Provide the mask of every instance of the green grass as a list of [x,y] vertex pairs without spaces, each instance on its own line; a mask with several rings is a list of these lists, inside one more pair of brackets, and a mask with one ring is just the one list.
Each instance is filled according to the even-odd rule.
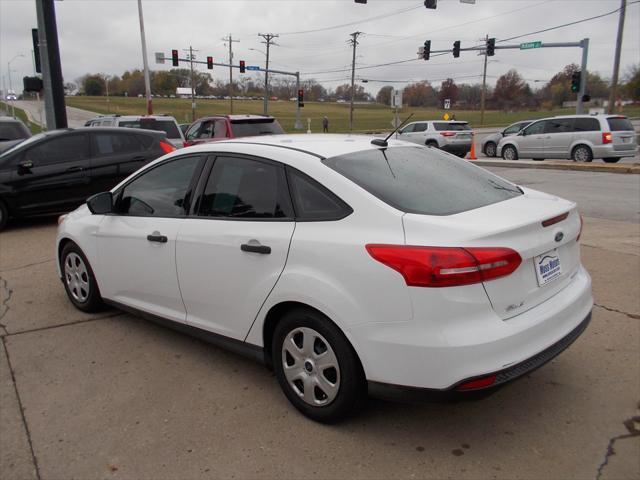
[[[23,122],[30,130],[32,134],[40,133],[42,130],[41,126],[28,120],[28,118],[24,110],[15,107],[15,113],[16,117],[23,121]],[[12,110],[11,105],[4,102],[0,102],[0,110],[6,111],[7,115],[11,116]]]
[[[349,104],[306,102],[301,112],[305,132],[307,127],[307,118],[311,118],[311,128],[313,132],[322,132],[321,120],[325,114],[329,119],[329,131],[335,133],[348,132]],[[146,110],[145,98],[110,97],[109,112],[107,108],[106,97],[93,97],[80,96],[66,98],[67,105],[100,113],[144,114]],[[354,110],[354,132],[372,132],[390,130],[394,114],[391,108],[381,105],[355,105]],[[507,112],[497,111],[485,111],[484,126],[504,126],[519,120],[541,118],[556,115],[575,114],[574,108],[563,109]],[[191,123],[191,100],[185,99],[153,98],[154,113],[164,113],[174,116],[179,123]],[[295,102],[288,101],[269,102],[269,113],[275,116],[287,132],[294,132],[295,112]],[[214,114],[229,114],[229,101],[201,99],[197,101],[196,118]],[[401,119],[406,118],[410,113],[414,113],[413,120],[440,119],[445,112],[444,110],[405,107],[400,112]],[[263,101],[242,101],[234,100],[234,114],[261,114],[263,110]],[[474,127],[480,127],[480,112],[473,110],[452,110],[458,120],[467,120]],[[631,107],[624,110],[625,114],[632,117],[640,116],[640,107]]]

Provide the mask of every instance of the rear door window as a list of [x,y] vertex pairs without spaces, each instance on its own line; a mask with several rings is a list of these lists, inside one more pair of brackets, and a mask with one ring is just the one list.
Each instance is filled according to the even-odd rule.
[[324,164],[341,174],[386,203],[404,212],[431,215],[450,215],[478,208],[512,198],[523,194],[518,187],[484,170],[474,166],[463,160],[453,158],[428,148],[418,147],[398,147],[385,149],[372,149],[322,160]]
[[97,156],[117,155],[130,153],[141,152],[145,150],[137,135],[134,134],[106,133],[93,134],[95,151]]
[[545,126],[544,133],[569,133],[573,132],[573,126],[574,118],[566,118],[564,119],[550,119],[545,122]]
[[607,121],[612,132],[613,131],[635,131],[632,125],[628,119],[623,117],[614,117],[612,118],[608,118]]
[[574,122],[574,131],[579,132],[600,131],[600,122],[595,118],[576,118]]

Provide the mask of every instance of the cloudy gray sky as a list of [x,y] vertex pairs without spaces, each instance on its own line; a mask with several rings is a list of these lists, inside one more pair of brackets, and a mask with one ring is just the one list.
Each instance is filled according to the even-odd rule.
[[[153,52],[164,52],[168,57],[172,48],[196,48],[199,60],[211,55],[218,61],[228,61],[228,49],[222,38],[229,34],[241,41],[233,44],[236,63],[242,58],[248,64],[263,65],[265,55],[250,48],[263,49],[258,33],[278,33],[277,45],[271,49],[272,68],[301,72],[303,78],[314,78],[332,87],[348,81],[352,53],[347,43],[351,32],[362,31],[357,58],[357,77],[371,80],[365,87],[374,94],[387,81],[405,82],[427,79],[438,85],[444,77],[453,77],[459,84],[480,82],[482,59],[473,52],[463,52],[458,60],[449,55],[379,67],[375,65],[417,58],[416,50],[427,39],[432,40],[432,50],[450,48],[455,40],[461,40],[463,47],[475,45],[487,34],[500,40],[606,13],[619,8],[620,0],[477,0],[475,5],[463,4],[456,0],[439,0],[437,10],[426,10],[421,0],[369,0],[367,5],[355,4],[353,0],[143,0],[143,4],[149,60],[153,69],[169,69],[170,65],[154,65]],[[55,1],[63,72],[66,82],[89,72],[100,72],[120,75],[125,69],[142,68],[137,0],[63,0]],[[7,83],[7,62],[20,54],[11,64],[13,84],[18,84],[23,76],[33,74],[31,30],[36,24],[35,0],[0,0],[0,74]],[[508,43],[536,40],[547,42],[590,40],[589,69],[608,79],[611,75],[618,17],[616,13],[589,22],[528,36]],[[489,83],[508,70],[515,67],[536,88],[535,80],[547,80],[567,63],[580,62],[580,48],[527,50],[498,50],[488,66]],[[640,63],[640,3],[628,5],[621,62],[623,74],[631,65]],[[228,70],[217,66],[212,73],[217,78],[227,78]]]

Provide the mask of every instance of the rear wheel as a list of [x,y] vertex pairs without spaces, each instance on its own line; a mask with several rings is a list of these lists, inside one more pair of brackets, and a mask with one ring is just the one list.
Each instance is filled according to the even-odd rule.
[[88,261],[80,248],[74,242],[69,242],[64,247],[60,258],[60,262],[63,278],[63,283],[68,296],[75,307],[85,312],[95,312],[101,310],[104,306],[94,274]]
[[508,160],[518,160],[518,153],[516,149],[513,145],[506,145],[502,150],[502,155],[503,159]]
[[489,142],[485,145],[484,150],[484,152],[486,156],[491,157],[495,157],[497,152],[497,147],[495,143],[493,142]]
[[347,416],[363,405],[366,398],[366,384],[362,368],[355,352],[340,330],[328,319],[316,311],[305,309],[295,309],[285,314],[276,326],[272,342],[272,351],[274,368],[279,384],[290,402],[305,415],[314,420],[325,423],[333,423]]
[[577,162],[592,162],[593,158],[593,154],[591,150],[588,146],[584,145],[578,145],[573,149],[572,154],[572,159]]
[[0,200],[0,231],[4,229],[8,222],[9,215],[8,210],[4,203]]
[[603,158],[603,161],[606,163],[616,163],[622,158],[618,157],[606,157],[608,158]]
[[427,141],[426,144],[427,147],[438,148],[439,148],[439,146],[437,142],[432,140],[431,141]]

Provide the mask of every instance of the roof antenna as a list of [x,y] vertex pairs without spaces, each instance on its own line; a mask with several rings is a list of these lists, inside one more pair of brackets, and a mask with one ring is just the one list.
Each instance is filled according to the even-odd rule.
[[371,142],[372,145],[383,147],[388,147],[388,143],[387,140],[403,126],[414,114],[412,113],[387,136],[384,140],[377,138],[373,139]]

